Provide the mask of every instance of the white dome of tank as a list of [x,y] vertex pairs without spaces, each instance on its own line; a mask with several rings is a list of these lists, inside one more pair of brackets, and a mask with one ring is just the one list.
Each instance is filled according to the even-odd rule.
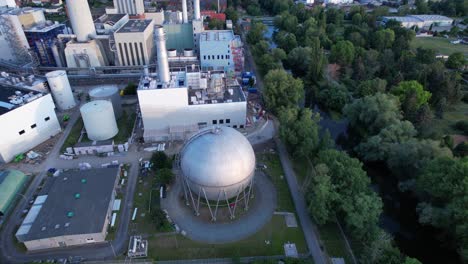
[[102,100],[97,100],[84,104],[80,109],[87,135],[90,140],[97,141],[105,140],[113,138],[118,132],[118,129],[114,113],[112,104],[110,101]]
[[229,127],[220,127],[218,128],[208,128],[199,132],[190,139],[181,151],[180,163],[182,172],[191,190],[196,194],[205,191],[206,195],[209,200],[218,200],[221,193],[223,198],[225,191],[228,198],[232,198],[245,188],[249,186],[254,176],[256,159],[253,149],[250,143],[241,133],[234,129]]
[[90,97],[91,101],[100,100],[107,100],[112,102],[114,113],[117,119],[122,116],[122,105],[118,87],[115,85],[102,85],[94,88],[89,92]]
[[59,110],[67,110],[72,108],[76,106],[76,102],[67,76],[66,72],[62,70],[59,70],[50,72],[45,75],[49,84],[50,89],[54,99],[55,103]]

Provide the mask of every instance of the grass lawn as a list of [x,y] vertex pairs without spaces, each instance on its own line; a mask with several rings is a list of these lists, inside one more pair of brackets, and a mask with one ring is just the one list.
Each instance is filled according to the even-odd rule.
[[135,111],[132,111],[128,109],[127,109],[123,111],[125,112],[119,120],[117,120],[117,125],[119,130],[118,134],[114,137],[114,141],[116,144],[121,143],[127,142],[127,141],[130,136],[132,132],[136,116],[136,115]]
[[[216,258],[231,258],[249,256],[259,256],[284,255],[283,244],[289,241],[296,244],[299,253],[306,253],[307,249],[301,228],[287,228],[283,216],[273,216],[272,220],[258,232],[247,239],[237,242],[225,244],[206,244],[193,241],[180,235],[173,235],[158,237],[154,237],[149,240],[149,257],[158,260],[191,259]],[[268,246],[264,240],[268,240],[271,242]]]
[[76,122],[72,128],[70,132],[70,133],[62,146],[61,151],[62,153],[65,152],[66,148],[71,147],[72,147],[77,143],[84,125],[83,122],[82,118],[80,117]]
[[429,134],[436,134],[440,135],[455,134],[459,134],[463,133],[459,131],[453,127],[456,122],[463,120],[467,120],[468,112],[468,104],[462,102],[453,106],[449,106],[449,108],[444,114],[443,119],[434,118],[433,122],[428,129],[431,130]]
[[318,229],[320,233],[320,238],[325,247],[327,252],[330,257],[339,257],[344,258],[346,263],[353,263],[351,255],[347,251],[344,239],[341,234],[338,225],[334,223],[329,223],[322,226],[319,226]]
[[293,203],[288,185],[283,173],[283,169],[277,154],[269,153],[264,154],[258,154],[257,159],[258,163],[266,164],[267,168],[265,171],[272,181],[276,188],[278,201],[276,211],[282,211],[295,212],[295,208]]
[[451,44],[449,39],[444,38],[440,37],[419,37],[414,39],[410,45],[414,48],[420,47],[425,48],[430,48],[434,49],[438,53],[445,55],[450,55],[455,52],[462,52],[466,56],[468,56],[468,45],[460,44]]

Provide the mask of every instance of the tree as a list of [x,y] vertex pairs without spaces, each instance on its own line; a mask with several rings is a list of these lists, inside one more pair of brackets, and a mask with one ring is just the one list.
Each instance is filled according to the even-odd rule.
[[334,219],[335,215],[334,208],[334,204],[340,195],[336,191],[334,186],[331,181],[331,178],[328,174],[328,167],[324,164],[320,164],[315,167],[316,174],[313,176],[311,185],[307,191],[308,209],[309,212],[320,226]]
[[263,23],[261,23],[255,22],[257,23],[252,23],[252,25],[250,30],[247,35],[246,39],[249,44],[253,45],[264,39],[264,34],[267,28],[266,27]]
[[[397,96],[398,96],[402,106],[402,109],[404,112],[407,119],[409,115],[413,115],[417,112],[419,108],[428,103],[431,96],[431,92],[425,91],[422,85],[416,81],[404,81],[399,84],[396,88],[392,90],[392,93]],[[411,118],[408,119],[412,120]]]
[[314,85],[315,84],[316,84],[323,79],[323,69],[326,62],[326,58],[323,51],[323,48],[321,47],[319,39],[315,37],[311,39],[311,42],[309,47],[311,48],[310,59],[311,62],[309,68],[308,73],[308,77]]
[[263,74],[267,73],[272,70],[281,68],[281,65],[277,63],[279,62],[269,53],[265,53],[267,54],[264,54],[259,58],[256,60],[257,67],[258,66]]
[[211,30],[223,30],[224,28],[224,22],[221,20],[213,18],[209,20],[208,27]]
[[151,158],[151,162],[153,165],[153,169],[156,170],[162,169],[165,168],[172,169],[172,160],[170,160],[168,156],[163,152],[162,151],[158,151],[154,153],[153,154]]
[[358,26],[361,25],[362,21],[362,15],[359,13],[357,13],[353,15],[352,18],[352,22],[353,24]]
[[350,104],[347,104],[344,108],[344,113],[350,123],[350,127],[359,137],[364,138],[378,134],[382,129],[401,120],[401,117],[398,99],[394,96],[380,93],[355,100]]
[[288,31],[282,31],[275,33],[274,38],[275,43],[287,53],[288,53],[293,49],[297,47],[297,41],[296,36],[292,33],[287,32]]
[[168,221],[167,220],[165,212],[159,208],[155,208],[151,211],[150,216],[151,214],[151,219],[155,225],[157,230],[161,231],[167,229],[167,228],[169,225]]
[[309,47],[295,47],[287,56],[287,63],[293,73],[297,76],[304,76],[306,75],[311,64],[311,57],[312,49]]
[[318,97],[320,104],[326,107],[327,110],[334,110],[340,112],[346,103],[350,101],[350,96],[345,86],[336,84],[329,84],[320,91]]
[[234,7],[228,7],[225,11],[224,13],[226,14],[226,19],[231,20],[232,20],[234,26],[235,24],[236,26],[238,19],[238,14]]
[[304,93],[302,80],[296,79],[289,74],[282,70],[271,70],[266,75],[264,79],[264,97],[267,108],[277,114],[281,107],[288,108],[297,106]]
[[164,184],[171,184],[173,183],[175,178],[174,174],[171,169],[167,168],[163,168],[158,170],[157,170],[156,174],[157,180],[158,178],[159,183]]
[[373,47],[376,49],[381,51],[387,48],[393,47],[392,46],[395,39],[395,34],[393,30],[388,28],[387,29],[383,29],[376,31],[373,35]]
[[466,60],[464,54],[461,52],[455,52],[450,55],[445,64],[447,68],[460,70],[461,69],[466,65]]
[[458,156],[459,157],[464,157],[468,156],[468,142],[462,142],[455,147],[453,151],[454,155]]
[[332,48],[330,58],[331,56],[331,61],[333,61],[345,66],[350,65],[353,61],[355,56],[355,52],[354,45],[349,41],[340,41],[336,43],[338,44],[333,45]]
[[386,90],[387,84],[386,80],[385,80],[378,78],[374,78],[376,79],[368,80],[364,81],[359,84],[354,94],[358,97],[362,97],[374,95],[377,93],[384,93]]
[[276,61],[282,61],[286,59],[287,57],[287,56],[284,50],[283,50],[279,48],[275,48],[272,50],[272,54],[273,56]]
[[436,53],[434,49],[427,48],[429,49],[418,47],[416,51],[416,58],[418,62],[425,64],[430,64],[434,62],[435,62],[436,57]]
[[311,110],[307,108],[301,109],[295,108],[282,108],[279,112],[279,117],[280,125],[279,134],[293,156],[302,158],[307,157],[314,153],[318,148],[320,142],[319,137],[319,129],[318,122],[320,118],[319,115],[314,115]]
[[129,82],[127,86],[124,89],[124,94],[127,95],[136,95],[137,87],[137,85],[135,83],[131,82]]

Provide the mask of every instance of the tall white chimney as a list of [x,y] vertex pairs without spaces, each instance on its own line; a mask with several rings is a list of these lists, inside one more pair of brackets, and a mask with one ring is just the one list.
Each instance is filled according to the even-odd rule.
[[166,41],[165,36],[164,29],[161,25],[156,25],[155,28],[155,38],[157,50],[158,72],[158,76],[160,81],[164,83],[168,83],[170,81],[170,77],[168,59],[166,45]]
[[182,0],[182,11],[183,19],[183,23],[188,23],[188,17],[187,4],[187,0]]
[[194,20],[200,20],[201,16],[200,13],[200,0],[194,0]]
[[87,42],[91,36],[95,36],[96,32],[89,6],[87,0],[66,0],[68,14],[74,33],[77,37],[77,42]]

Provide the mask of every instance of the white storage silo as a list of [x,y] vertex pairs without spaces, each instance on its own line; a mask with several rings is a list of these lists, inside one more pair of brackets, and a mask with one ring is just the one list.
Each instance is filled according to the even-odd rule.
[[102,100],[96,100],[83,105],[80,109],[87,135],[90,140],[97,141],[111,139],[118,133],[118,129],[114,113],[112,104],[110,101]]
[[76,106],[76,102],[67,76],[66,72],[62,70],[56,70],[58,71],[53,71],[46,74],[46,77],[52,94],[55,102],[59,110],[65,110],[70,109]]
[[120,118],[122,115],[122,105],[118,87],[114,85],[101,85],[103,86],[98,86],[90,91],[89,94],[91,101],[101,100],[105,100],[113,102],[112,103],[114,112],[116,119]]

